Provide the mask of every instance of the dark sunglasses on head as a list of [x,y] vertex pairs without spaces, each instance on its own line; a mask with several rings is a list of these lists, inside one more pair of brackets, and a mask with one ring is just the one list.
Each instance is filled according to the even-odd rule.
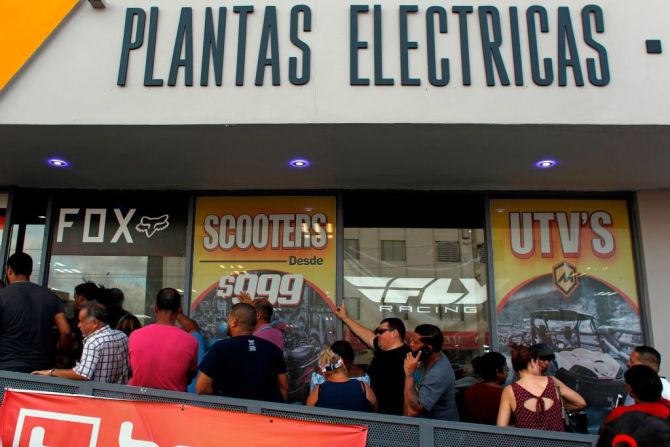
[[375,335],[380,335],[388,331],[392,330],[393,329],[385,328],[376,328],[374,332]]

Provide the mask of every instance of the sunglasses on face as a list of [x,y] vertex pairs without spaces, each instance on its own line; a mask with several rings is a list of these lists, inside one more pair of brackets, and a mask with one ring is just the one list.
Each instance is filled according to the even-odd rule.
[[539,360],[546,361],[552,361],[556,358],[555,357],[554,355],[549,355],[545,356],[538,356]]
[[388,328],[376,328],[374,332],[375,335],[380,335],[386,332],[392,330]]

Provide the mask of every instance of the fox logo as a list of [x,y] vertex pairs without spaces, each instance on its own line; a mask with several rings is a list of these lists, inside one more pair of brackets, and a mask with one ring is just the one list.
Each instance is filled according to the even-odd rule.
[[151,238],[156,232],[161,231],[169,227],[169,217],[168,213],[158,217],[152,217],[142,216],[140,222],[135,226],[136,231],[144,233],[148,237],[146,238]]

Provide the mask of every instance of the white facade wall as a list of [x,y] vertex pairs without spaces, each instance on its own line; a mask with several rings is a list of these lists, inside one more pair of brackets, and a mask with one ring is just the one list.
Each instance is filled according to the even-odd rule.
[[[500,13],[502,37],[501,54],[512,85],[501,87],[498,75],[493,88],[486,85],[480,23],[477,13],[480,3],[385,0],[382,4],[383,76],[394,79],[394,86],[350,86],[350,6],[365,3],[371,11],[358,16],[359,40],[368,42],[369,48],[358,52],[361,77],[374,78],[373,3],[328,1],[278,2],[251,0],[238,5],[254,5],[256,11],[248,16],[244,86],[235,86],[239,15],[232,12],[235,3],[164,0],[153,4],[134,0],[109,1],[106,9],[96,10],[82,0],[74,11],[1,94],[0,124],[130,124],[351,123],[620,124],[670,124],[670,83],[666,82],[670,67],[670,58],[645,53],[645,39],[670,39],[670,4],[663,0],[636,1],[604,0],[596,3],[603,11],[605,31],[592,36],[607,49],[611,81],[604,87],[593,86],[586,74],[587,58],[598,58],[598,53],[584,42],[581,11],[588,1],[544,2],[548,14],[549,32],[537,34],[540,58],[553,58],[554,83],[547,87],[537,86],[531,79],[529,42],[525,11],[537,1],[489,1]],[[182,7],[193,7],[194,86],[184,86],[184,69],[180,68],[176,86],[147,87],[143,85],[149,36],[150,5],[159,7],[154,76],[167,82]],[[228,6],[228,13],[224,59],[224,84],[217,88],[210,73],[209,86],[200,86],[205,7]],[[303,2],[312,10],[312,30],[298,35],[311,48],[311,80],[301,87],[288,83],[288,57],[302,55],[290,40],[290,8]],[[559,87],[556,73],[559,35],[557,22],[558,6],[568,6],[585,84],[578,88],[569,68],[566,87]],[[266,68],[264,86],[254,85],[266,5],[277,7],[281,86],[272,86],[270,68]],[[436,36],[436,56],[450,58],[450,83],[440,88],[428,83],[426,10],[432,5],[446,8],[448,32]],[[126,86],[117,85],[127,8],[142,8],[147,14],[143,46],[131,52]],[[409,51],[410,76],[422,79],[420,86],[400,86],[400,6],[404,3],[417,5],[419,12],[407,15],[408,39],[417,42],[418,49]],[[472,85],[463,85],[458,16],[451,7],[461,5],[474,6],[467,19]],[[509,7],[518,7],[524,86],[514,85]]]

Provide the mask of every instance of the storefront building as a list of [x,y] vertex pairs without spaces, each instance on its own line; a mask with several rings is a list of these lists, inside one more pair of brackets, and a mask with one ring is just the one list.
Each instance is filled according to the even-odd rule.
[[124,290],[126,308],[149,323],[153,296],[163,287],[176,287],[208,340],[214,340],[234,298],[242,289],[269,299],[276,305],[276,322],[284,331],[294,399],[304,397],[305,377],[321,346],[344,336],[331,308],[343,302],[352,316],[371,328],[388,315],[401,317],[410,329],[423,322],[440,326],[445,334],[445,349],[456,367],[467,369],[471,358],[489,349],[504,351],[509,343],[547,342],[560,352],[563,370],[585,390],[595,383],[607,391],[588,398],[593,406],[608,407],[620,388],[625,361],[634,344],[652,344],[670,359],[666,311],[670,179],[668,83],[670,65],[663,51],[670,5],[651,0],[634,6],[617,1],[553,3],[491,1],[487,5],[418,1],[411,4],[224,2],[43,0],[24,6],[1,6],[0,27],[10,38],[0,50],[9,63],[0,74],[0,225],[2,263],[16,249],[30,253],[36,261],[33,278],[67,299],[84,279]]

